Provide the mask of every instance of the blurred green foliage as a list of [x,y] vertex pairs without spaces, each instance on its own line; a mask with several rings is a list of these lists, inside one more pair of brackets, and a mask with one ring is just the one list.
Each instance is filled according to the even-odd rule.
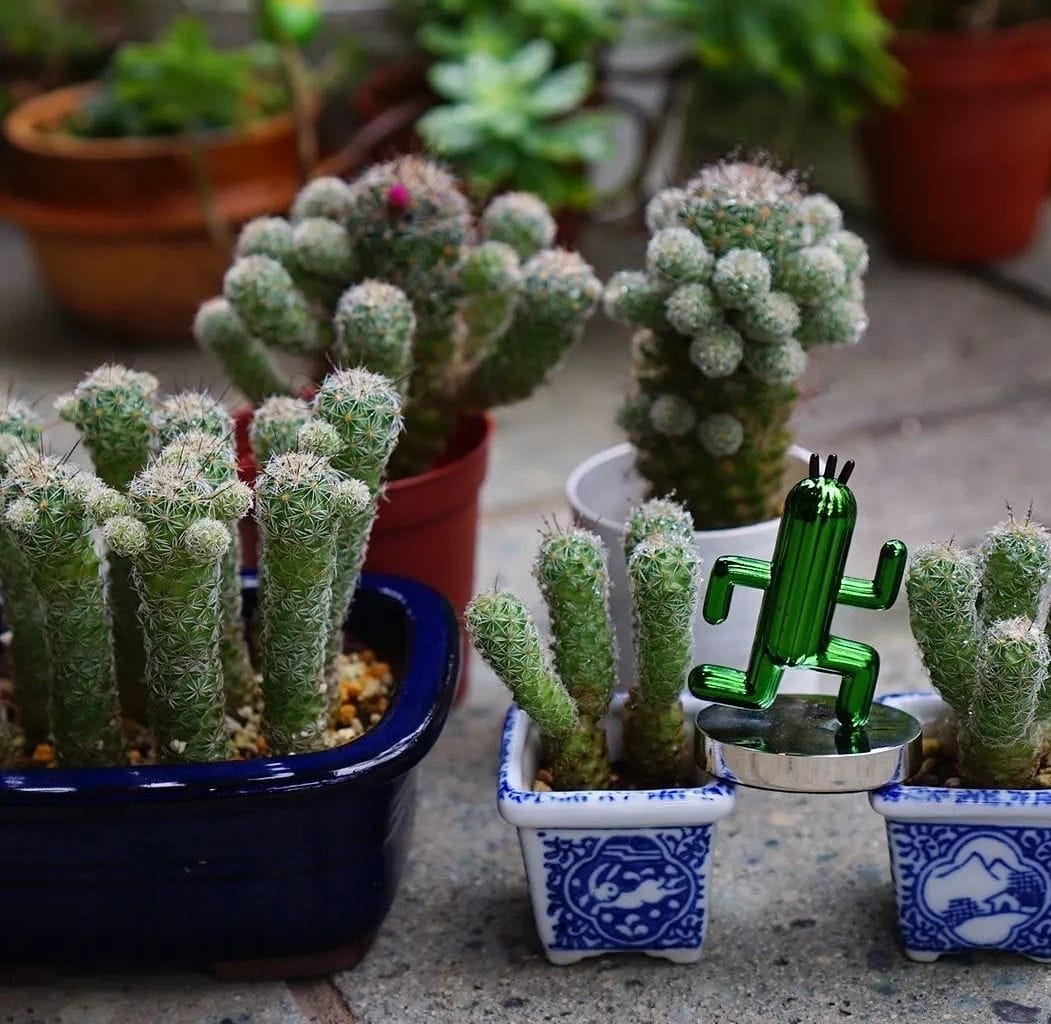
[[758,88],[772,91],[798,105],[848,123],[872,103],[893,104],[901,97],[902,72],[885,48],[893,27],[881,15],[872,0],[646,0],[647,13],[689,37],[706,87],[724,95],[746,96]]
[[610,114],[579,109],[593,88],[593,73],[590,64],[581,61],[555,68],[556,50],[548,40],[533,40],[505,59],[486,52],[472,52],[461,60],[433,65],[429,79],[436,92],[450,103],[431,109],[416,125],[429,151],[450,160],[466,177],[477,199],[503,188],[533,191],[554,208],[586,207],[593,199],[585,174],[585,165],[609,156],[612,146]]
[[238,127],[287,109],[290,101],[278,54],[268,43],[221,51],[212,45],[205,24],[192,16],[178,17],[155,42],[123,44],[103,74],[98,92],[72,120],[69,128],[77,135],[97,137],[172,135]]

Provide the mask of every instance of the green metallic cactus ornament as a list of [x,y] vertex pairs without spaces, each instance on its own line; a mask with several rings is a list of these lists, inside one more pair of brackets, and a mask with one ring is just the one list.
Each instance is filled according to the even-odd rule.
[[867,722],[879,671],[878,653],[868,645],[831,634],[832,618],[838,605],[884,611],[894,603],[901,585],[907,557],[905,544],[893,539],[882,546],[873,580],[845,576],[845,565],[858,513],[855,498],[847,485],[854,463],[847,461],[836,479],[837,456],[830,455],[822,472],[817,454],[811,456],[809,476],[795,485],[786,500],[772,561],[723,555],[714,563],[703,607],[704,620],[716,626],[728,617],[733,589],[741,585],[765,591],[747,670],[702,664],[690,674],[690,690],[696,697],[737,707],[764,709],[772,704],[786,668],[803,667],[842,676],[835,714],[846,732],[860,729]]

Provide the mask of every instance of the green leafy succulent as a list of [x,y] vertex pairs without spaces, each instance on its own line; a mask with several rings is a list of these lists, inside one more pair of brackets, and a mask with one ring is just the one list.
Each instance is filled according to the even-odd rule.
[[884,47],[893,29],[880,14],[874,0],[753,0],[747,4],[736,0],[647,0],[647,13],[691,35],[694,51],[706,84],[727,92],[746,93],[758,87],[768,89],[798,103],[813,107],[840,120],[849,121],[863,111],[870,102],[895,103],[901,96],[901,69]]
[[70,127],[79,136],[112,137],[169,135],[236,127],[288,108],[289,99],[275,50],[266,44],[224,51],[213,47],[204,23],[193,17],[179,17],[159,39],[148,43],[128,43],[119,49],[102,77],[101,89],[74,118]]
[[431,86],[450,103],[432,109],[417,123],[428,149],[460,166],[474,190],[483,197],[500,187],[533,191],[554,207],[585,207],[592,197],[585,176],[585,165],[603,158],[611,151],[611,117],[605,112],[579,110],[593,86],[591,67],[582,61],[553,70],[556,49],[546,40],[534,40],[505,60],[488,53],[472,53],[461,61],[436,64],[430,71]]

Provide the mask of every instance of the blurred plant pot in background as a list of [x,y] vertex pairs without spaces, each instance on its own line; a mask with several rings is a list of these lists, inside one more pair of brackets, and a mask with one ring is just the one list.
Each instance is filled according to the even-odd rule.
[[[387,483],[373,530],[364,567],[367,572],[396,574],[421,581],[443,595],[460,618],[473,593],[479,516],[479,494],[486,475],[493,423],[490,415],[465,415],[445,452],[427,472]],[[258,470],[248,439],[253,410],[244,407],[234,413],[240,478],[251,484]],[[244,567],[251,571],[257,563],[258,540],[254,520],[247,518],[241,520]],[[459,696],[466,692],[468,662],[465,649]]]
[[861,144],[868,166],[872,194],[891,243],[902,253],[915,258],[953,262],[982,262],[1008,257],[1027,249],[1035,232],[1051,172],[1051,20],[985,33],[934,33],[902,31],[892,40],[891,52],[905,66],[907,98],[899,109],[874,112],[861,127]]
[[[60,130],[67,117],[85,101],[94,86],[88,85],[55,90],[23,103],[4,121],[3,191],[0,195],[0,215],[19,225],[27,234],[41,273],[58,302],[81,320],[112,333],[133,337],[187,337],[197,306],[218,291],[230,257],[209,232],[193,148],[182,138],[81,139]],[[286,210],[301,182],[293,120],[289,113],[255,123],[239,133],[218,132],[203,139],[201,150],[218,217],[232,230],[253,217]]]

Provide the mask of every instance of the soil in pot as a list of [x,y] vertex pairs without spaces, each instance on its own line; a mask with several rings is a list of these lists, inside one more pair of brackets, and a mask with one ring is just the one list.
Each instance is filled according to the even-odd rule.
[[899,32],[890,49],[906,68],[908,97],[900,109],[875,112],[862,127],[861,141],[868,168],[873,197],[891,241],[901,253],[914,258],[954,262],[984,262],[1013,256],[1027,248],[1035,232],[1051,172],[1051,20],[987,33],[951,34]]

